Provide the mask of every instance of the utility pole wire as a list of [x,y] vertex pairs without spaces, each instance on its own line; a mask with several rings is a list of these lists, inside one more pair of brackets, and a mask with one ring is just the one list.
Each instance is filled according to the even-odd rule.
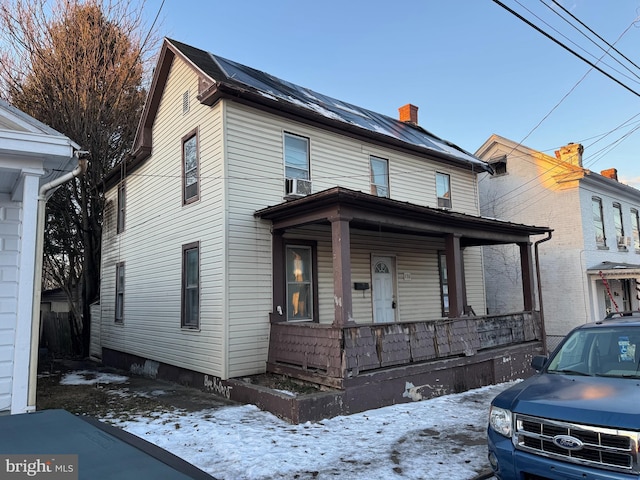
[[491,0],[495,3],[540,33],[578,58],[592,67],[630,92],[639,97],[640,97],[640,94],[605,71],[558,40],[506,5],[498,0]]
[[[576,21],[599,39],[632,65],[640,70],[640,67],[630,59],[617,49],[615,47],[615,42],[613,45],[611,44],[597,33],[585,24],[579,19],[569,11],[556,0],[551,1],[564,11]],[[639,18],[636,18],[636,20],[630,24],[628,28],[620,36],[624,35]],[[633,73],[630,69],[617,60],[615,60],[623,66],[631,73]],[[601,48],[603,51],[605,50]]]

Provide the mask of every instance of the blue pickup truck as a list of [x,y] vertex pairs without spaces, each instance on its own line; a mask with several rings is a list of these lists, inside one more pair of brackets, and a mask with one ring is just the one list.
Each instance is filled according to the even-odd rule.
[[498,480],[640,480],[640,315],[622,315],[578,327],[568,334],[549,358],[540,356],[532,358],[532,367],[537,370],[536,374],[504,391],[492,401],[489,418],[488,433],[489,461]]

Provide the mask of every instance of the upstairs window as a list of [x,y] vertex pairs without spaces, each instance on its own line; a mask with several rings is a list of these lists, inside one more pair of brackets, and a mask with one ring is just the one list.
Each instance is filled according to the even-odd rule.
[[116,276],[115,299],[115,321],[121,324],[124,320],[124,302],[125,280],[125,266],[123,262],[116,264]]
[[634,250],[639,251],[640,249],[640,221],[638,211],[637,209],[631,209],[631,215],[632,233],[634,245]]
[[199,328],[199,306],[200,302],[199,293],[199,242],[183,245],[182,272],[182,303],[181,326],[185,328],[195,329]]
[[123,182],[118,186],[117,201],[117,233],[122,233],[125,228],[125,216],[126,198],[126,194],[125,183]]
[[195,201],[199,198],[199,168],[198,139],[197,130],[195,130],[182,139],[183,178],[183,203],[186,204]]
[[616,235],[617,246],[620,248],[626,248],[626,241],[623,222],[622,206],[618,203],[613,203],[613,207],[614,223]]
[[304,137],[285,133],[284,138],[284,152],[285,174],[286,178],[295,179],[310,180],[309,144],[309,139]]
[[388,163],[387,159],[371,156],[370,160],[371,194],[381,197],[389,197],[389,186]]
[[451,206],[450,175],[436,172],[436,182],[437,204],[438,207],[447,208],[451,208]]
[[602,248],[606,247],[606,238],[604,228],[604,223],[602,205],[602,200],[598,197],[592,197],[592,217],[595,233],[595,237],[596,245]]

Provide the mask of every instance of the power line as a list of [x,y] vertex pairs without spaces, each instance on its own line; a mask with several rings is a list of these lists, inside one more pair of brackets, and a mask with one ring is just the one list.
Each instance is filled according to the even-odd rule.
[[495,3],[546,37],[572,54],[595,69],[627,90],[640,98],[640,93],[636,91],[613,76],[589,60],[572,49],[527,19],[500,1],[498,0],[491,0]]

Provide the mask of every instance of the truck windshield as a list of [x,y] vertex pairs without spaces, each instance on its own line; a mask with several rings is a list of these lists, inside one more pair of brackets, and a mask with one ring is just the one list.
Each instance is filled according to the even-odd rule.
[[640,378],[640,327],[634,326],[614,326],[610,327],[602,326],[602,327],[579,329],[570,334],[553,356],[547,369],[548,373],[559,374]]

